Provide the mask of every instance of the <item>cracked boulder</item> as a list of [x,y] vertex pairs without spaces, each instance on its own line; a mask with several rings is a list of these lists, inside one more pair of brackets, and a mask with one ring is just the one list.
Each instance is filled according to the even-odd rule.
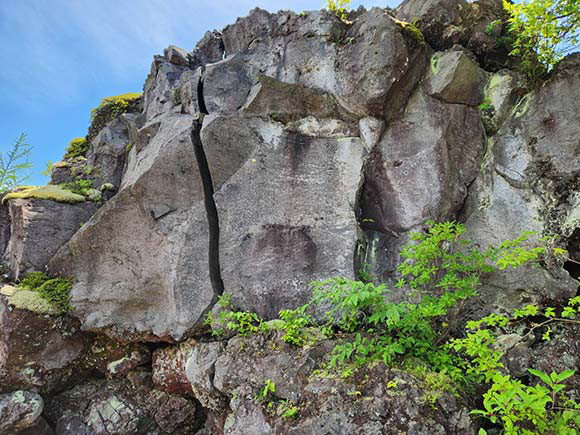
[[[353,277],[352,267],[356,242],[357,225],[354,207],[361,176],[365,148],[359,137],[321,137],[316,124],[297,132],[290,126],[258,117],[230,117],[215,115],[206,120],[201,134],[207,150],[226,149],[242,139],[245,158],[230,178],[216,186],[215,200],[217,205],[220,224],[220,255],[222,259],[222,277],[226,291],[233,293],[232,303],[244,309],[256,312],[265,318],[275,318],[280,309],[298,306],[306,302],[310,296],[309,283],[314,280],[340,275]],[[221,168],[208,158],[212,172],[221,172]]]
[[149,373],[144,371],[133,371],[128,374],[127,379],[110,381],[96,380],[83,383],[46,399],[45,417],[55,427],[57,434],[68,435],[86,434],[97,435],[135,435],[147,433],[159,433],[181,435],[193,433],[200,423],[196,404],[192,401],[157,390],[152,385]]
[[[518,237],[524,231],[534,231],[539,235],[556,235],[566,248],[566,237],[573,233],[566,225],[580,188],[580,164],[579,157],[580,115],[574,89],[580,86],[580,56],[574,55],[561,62],[550,80],[539,90],[526,95],[512,111],[510,116],[491,142],[492,152],[486,166],[472,187],[466,213],[466,223],[469,238],[477,242],[484,249],[491,244]],[[558,265],[547,261],[539,267],[528,266],[500,274],[494,274],[484,282],[484,288],[481,293],[500,307],[509,310],[521,304],[543,300],[561,300],[576,294],[577,283]]]
[[6,205],[0,205],[0,209],[7,209],[10,217],[10,238],[1,261],[10,269],[12,278],[19,280],[28,273],[34,271],[44,271],[48,262],[63,244],[67,242],[94,213],[98,207],[97,203],[87,202],[75,204],[61,203],[49,200],[27,199],[9,199]]
[[36,393],[25,391],[16,391],[10,394],[4,394],[0,395],[0,433],[18,435],[32,434],[43,435],[52,433],[41,416],[43,410],[44,402],[41,396]]
[[258,9],[224,29],[223,36],[226,59],[207,66],[204,82],[205,98],[209,112],[230,113],[237,110],[243,105],[250,90],[256,83],[259,75],[265,75],[284,82],[320,89],[334,95],[345,109],[360,116],[369,115],[390,118],[399,112],[412,89],[419,79],[425,62],[424,46],[409,35],[385,12],[376,8],[359,15],[349,28],[333,14],[323,11],[315,11],[300,15],[285,11],[274,14]]
[[398,253],[409,231],[418,230],[426,220],[437,220],[455,219],[466,199],[468,187],[477,175],[485,147],[484,134],[479,111],[466,105],[444,103],[427,95],[420,88],[410,100],[404,116],[388,126],[382,138],[373,150],[365,167],[365,175],[360,197],[359,221],[364,231],[359,268],[367,267],[381,280],[388,278],[398,263]]

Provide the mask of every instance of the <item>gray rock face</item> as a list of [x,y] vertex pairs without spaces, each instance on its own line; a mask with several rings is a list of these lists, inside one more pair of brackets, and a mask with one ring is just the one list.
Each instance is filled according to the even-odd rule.
[[[220,220],[220,253],[222,257],[222,276],[226,289],[234,294],[234,304],[256,312],[267,318],[275,317],[280,309],[300,305],[309,298],[308,284],[314,279],[343,274],[351,277],[357,229],[354,207],[362,168],[364,147],[358,138],[348,137],[332,139],[318,138],[315,130],[307,134],[294,132],[277,123],[254,118],[216,117],[206,121],[203,132],[204,143],[207,148],[224,149],[240,137],[244,137],[244,148],[248,155],[243,164],[215,193]],[[210,166],[214,172],[214,166],[210,158]]]
[[[208,346],[203,344],[201,352],[209,357],[208,361],[213,361],[217,352],[214,377],[204,376],[204,383],[229,398],[229,408],[231,412],[216,432],[228,434],[244,434],[249,433],[272,434],[276,433],[293,434],[317,433],[364,434],[387,434],[409,431],[413,433],[464,434],[475,433],[466,409],[462,408],[454,397],[444,392],[431,406],[424,398],[425,391],[419,381],[403,371],[378,369],[362,369],[356,379],[344,380],[316,375],[312,372],[321,365],[332,348],[334,343],[325,340],[310,348],[298,348],[282,343],[278,336],[259,336],[231,339],[223,351],[216,348],[207,354]],[[267,379],[275,384],[275,391],[263,403],[256,399],[256,393],[264,387]],[[296,418],[282,418],[281,413],[291,404],[295,405],[299,413]],[[397,385],[394,390],[385,387],[391,380]],[[201,367],[191,360],[191,364]]]
[[[529,94],[521,100],[492,142],[492,151],[487,166],[472,187],[466,213],[469,236],[483,247],[516,237],[524,231],[534,231],[538,234],[571,234],[571,228],[563,229],[579,188],[578,177],[580,164],[578,157],[579,114],[577,109],[578,103],[571,90],[580,84],[579,70],[573,59],[569,59],[547,84],[537,92]],[[483,293],[493,299],[493,294],[501,307],[512,308],[524,301],[570,297],[575,294],[577,286],[558,265],[548,264],[541,268],[528,267],[490,278]]]
[[223,30],[223,40],[227,56],[224,61],[208,66],[204,86],[209,113],[235,110],[242,105],[250,89],[254,85],[259,73],[284,82],[300,84],[332,93],[347,110],[361,116],[368,115],[391,117],[398,113],[411,90],[419,78],[425,59],[423,47],[403,32],[393,19],[381,10],[375,9],[361,15],[349,29],[332,14],[325,12],[312,12],[304,16],[283,12],[273,15],[257,8],[247,17]]
[[485,81],[485,73],[463,50],[459,49],[440,53],[435,53],[432,57],[430,63],[430,70],[424,82],[424,89],[427,94],[448,103],[464,104],[475,106],[479,104],[483,98],[483,89]]
[[44,404],[42,397],[36,393],[25,391],[16,391],[12,393],[0,395],[0,432],[6,434],[20,434],[22,431],[36,427],[38,425]]
[[[10,216],[8,211],[8,207],[0,205],[0,258],[2,258],[9,241],[10,237]],[[4,195],[0,195],[0,203],[2,196]]]
[[[365,167],[365,178],[360,197],[360,226],[366,231],[367,243],[360,267],[369,266],[376,276],[383,279],[393,270],[397,263],[398,250],[405,240],[404,234],[411,230],[417,230],[427,219],[438,220],[453,219],[462,208],[467,196],[467,186],[476,178],[485,147],[483,128],[478,110],[465,105],[446,104],[418,90],[409,101],[405,114],[402,119],[388,126],[381,140],[372,153]],[[381,267],[374,269],[378,263]]]
[[89,202],[77,204],[67,204],[46,200],[18,199],[8,200],[8,208],[11,223],[10,238],[2,260],[9,268],[14,279],[20,279],[27,273],[33,271],[43,271],[51,258],[58,250],[90,217],[98,207],[95,203]]

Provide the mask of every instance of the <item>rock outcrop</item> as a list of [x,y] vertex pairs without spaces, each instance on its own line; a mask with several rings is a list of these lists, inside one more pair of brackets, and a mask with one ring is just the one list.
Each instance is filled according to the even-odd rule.
[[[3,278],[12,280],[0,292],[0,432],[20,434],[294,434],[317,433],[380,434],[473,434],[479,425],[468,416],[474,405],[448,385],[434,387],[421,371],[376,365],[341,374],[327,369],[328,355],[339,341],[321,336],[302,348],[285,343],[276,327],[247,337],[210,335],[206,314],[219,312],[218,298],[228,292],[233,306],[269,320],[310,300],[312,281],[337,276],[392,284],[398,279],[399,249],[429,221],[457,220],[466,224],[469,238],[482,249],[531,230],[569,251],[568,263],[547,256],[533,267],[481,275],[480,298],[467,308],[467,315],[507,311],[526,303],[561,302],[577,293],[580,255],[580,108],[576,94],[580,86],[580,55],[574,54],[561,61],[544,84],[533,89],[509,62],[500,0],[405,0],[397,10],[360,8],[343,20],[328,11],[270,13],[258,8],[221,31],[208,32],[191,52],[172,45],[154,59],[141,96],[132,94],[126,113],[108,112],[92,119],[85,156],[68,157],[53,168],[48,200],[28,191],[7,193],[0,206],[0,251]],[[526,340],[518,330],[500,337],[507,349],[505,365],[514,376],[525,377],[528,366],[560,371],[577,367],[578,336],[568,329],[554,337],[553,347]],[[71,279],[70,311],[65,314],[37,292],[17,285],[31,271],[43,271]],[[79,188],[72,201],[59,201],[64,182]],[[404,289],[391,294],[396,301],[408,296]],[[580,395],[578,375],[570,383]],[[276,387],[263,393],[267,383]]]

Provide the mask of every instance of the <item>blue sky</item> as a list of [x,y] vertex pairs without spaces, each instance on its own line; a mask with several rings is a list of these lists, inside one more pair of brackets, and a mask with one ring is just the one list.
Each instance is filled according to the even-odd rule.
[[[177,45],[190,51],[207,30],[220,29],[257,6],[268,10],[291,9],[296,11],[320,9],[326,4],[324,0],[0,0],[0,58],[4,61],[0,71],[0,152],[5,153],[20,133],[26,133],[33,148],[31,184],[45,184],[49,180],[39,173],[46,168],[46,161],[58,161],[71,138],[85,135],[89,124],[90,109],[96,106],[103,97],[129,92],[141,91],[154,54],[161,53],[167,45]],[[352,1],[352,6],[397,6],[400,0]]]

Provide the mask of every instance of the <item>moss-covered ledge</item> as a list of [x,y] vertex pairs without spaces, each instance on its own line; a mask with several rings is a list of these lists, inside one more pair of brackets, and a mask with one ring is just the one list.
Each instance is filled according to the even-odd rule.
[[31,199],[50,200],[58,202],[74,204],[75,203],[85,202],[86,200],[84,196],[74,193],[57,185],[49,185],[45,186],[23,186],[16,188],[11,192],[7,193],[2,199],[2,204],[6,204],[6,202],[12,199]]

